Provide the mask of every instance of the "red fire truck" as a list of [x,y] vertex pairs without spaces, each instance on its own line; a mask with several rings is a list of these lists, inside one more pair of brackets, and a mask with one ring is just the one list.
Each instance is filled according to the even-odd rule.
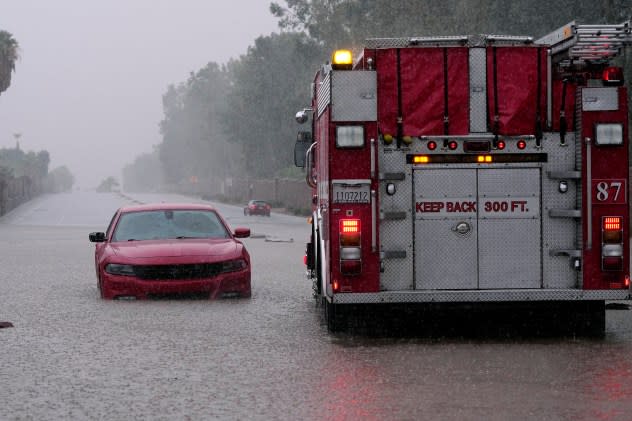
[[300,132],[295,148],[295,165],[305,167],[307,182],[313,193],[312,233],[304,258],[317,295],[323,301],[329,330],[344,327],[343,311],[357,304],[414,303],[543,303],[568,308],[601,333],[605,327],[605,301],[630,299],[629,222],[628,98],[621,67],[615,67],[617,57],[632,41],[631,22],[615,25],[585,25],[572,22],[542,38],[494,35],[369,39],[356,61],[349,51],[335,51],[331,61],[318,71],[312,85],[312,105],[296,114],[299,124],[311,120],[311,131]]

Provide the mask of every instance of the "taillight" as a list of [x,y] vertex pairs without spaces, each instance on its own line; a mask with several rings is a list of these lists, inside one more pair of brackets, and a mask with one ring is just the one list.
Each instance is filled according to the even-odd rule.
[[360,220],[354,219],[341,219],[340,222],[340,242],[342,246],[360,246],[361,227]]
[[451,150],[456,150],[458,146],[458,143],[455,141],[449,141],[448,144],[448,148]]
[[311,242],[306,244],[306,248],[304,258],[304,263],[307,267],[307,269],[312,270],[314,270],[315,266],[314,257],[314,244]]
[[623,71],[622,67],[607,67],[602,74],[602,80],[605,86],[622,86],[624,82]]
[[602,261],[602,270],[607,271],[618,271],[623,269],[623,251],[624,247],[623,242],[623,218],[619,216],[608,216],[602,218],[602,245],[601,249]]
[[362,261],[361,256],[361,221],[357,219],[341,219],[340,222],[339,236],[340,240],[340,267],[341,273],[349,275],[355,275],[361,273],[361,265]]
[[526,141],[525,141],[521,139],[521,140],[518,141],[517,144],[518,149],[522,150],[526,148]]

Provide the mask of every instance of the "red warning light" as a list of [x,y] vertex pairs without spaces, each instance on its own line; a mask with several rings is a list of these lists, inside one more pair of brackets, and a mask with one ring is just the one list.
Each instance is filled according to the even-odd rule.
[[448,143],[448,147],[450,150],[454,150],[457,149],[458,145],[458,143],[457,142],[453,140]]
[[611,86],[618,86],[623,85],[624,80],[623,73],[623,69],[620,67],[607,67],[602,74],[602,80],[604,85]]
[[343,233],[356,233],[360,232],[360,220],[354,219],[344,219],[340,220],[340,232]]
[[437,145],[438,144],[434,141],[429,141],[427,145],[428,149],[432,151],[436,149]]
[[526,142],[522,139],[518,141],[517,144],[518,149],[522,150],[526,148]]
[[497,149],[502,150],[504,149],[506,145],[504,140],[499,140],[496,145]]
[[616,231],[621,230],[621,217],[604,217],[603,220],[603,229],[607,231]]

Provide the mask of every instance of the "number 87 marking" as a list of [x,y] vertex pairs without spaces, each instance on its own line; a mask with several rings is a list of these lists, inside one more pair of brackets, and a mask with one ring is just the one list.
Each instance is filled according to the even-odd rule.
[[626,197],[626,187],[625,180],[594,180],[593,183],[596,201],[600,204],[612,204],[610,203],[622,204],[627,202]]

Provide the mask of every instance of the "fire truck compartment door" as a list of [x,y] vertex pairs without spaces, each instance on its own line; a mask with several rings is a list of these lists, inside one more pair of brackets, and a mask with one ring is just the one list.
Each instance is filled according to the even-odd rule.
[[415,289],[476,289],[478,281],[476,189],[477,191],[476,169],[430,169],[414,171],[415,211]]
[[414,188],[415,234],[414,253],[415,290],[438,289],[503,289],[536,288],[541,287],[541,245],[540,168],[491,168],[487,169],[453,168],[426,168],[414,170]]
[[511,168],[509,169],[478,169],[478,216],[479,220],[478,245],[479,267],[479,289],[536,288],[541,287],[541,229],[540,206],[540,168]]

